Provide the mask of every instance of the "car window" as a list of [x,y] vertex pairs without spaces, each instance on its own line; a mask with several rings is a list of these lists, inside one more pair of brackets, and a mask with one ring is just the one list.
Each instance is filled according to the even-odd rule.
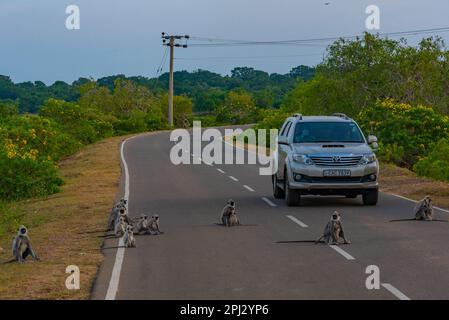
[[283,136],[286,128],[289,122],[285,122],[281,128],[280,132],[280,136]]
[[364,142],[362,134],[356,124],[352,122],[306,122],[296,124],[293,142],[296,143],[304,143],[311,142],[309,143],[347,142],[362,143]]
[[290,131],[291,125],[292,127],[292,122],[289,122],[286,128],[284,136],[288,136]]

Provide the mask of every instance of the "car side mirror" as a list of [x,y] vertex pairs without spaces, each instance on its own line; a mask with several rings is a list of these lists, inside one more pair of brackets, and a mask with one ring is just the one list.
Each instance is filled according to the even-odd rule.
[[377,137],[373,135],[369,135],[368,138],[368,144],[373,144],[378,142],[378,141]]
[[284,136],[279,136],[278,139],[278,144],[289,145],[288,137]]
[[371,147],[375,152],[378,148],[378,141],[377,137],[373,135],[369,135],[368,138],[368,144],[372,146]]

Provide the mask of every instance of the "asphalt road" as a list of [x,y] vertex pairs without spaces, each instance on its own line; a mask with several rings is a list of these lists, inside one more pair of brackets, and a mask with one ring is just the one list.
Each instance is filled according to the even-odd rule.
[[[258,165],[172,165],[169,156],[172,145],[167,132],[140,136],[126,142],[123,152],[129,169],[129,210],[131,216],[157,213],[160,217],[163,234],[158,236],[137,236],[137,248],[127,249],[117,254],[117,239],[106,239],[104,246],[105,261],[101,268],[92,293],[92,299],[105,299],[108,289],[114,299],[406,299],[449,299],[449,252],[447,245],[449,234],[449,223],[435,222],[389,222],[390,219],[411,218],[414,202],[383,193],[376,207],[363,206],[361,199],[347,199],[340,197],[308,197],[300,207],[290,208],[281,200],[273,200],[270,176],[259,176]],[[314,240],[319,237],[331,213],[336,209],[341,211],[345,231],[352,243],[334,248],[326,245],[303,242],[282,243],[278,241]],[[221,210],[230,197],[236,201],[238,215],[243,226],[227,228],[218,225]],[[377,265],[380,270],[381,289],[368,290],[364,284],[368,275],[364,272],[368,265]],[[436,218],[448,219],[449,213],[437,210]],[[124,254],[123,264],[116,262],[120,254]],[[118,284],[117,290],[110,290],[113,283]],[[224,149],[230,150],[230,146],[223,144]]]

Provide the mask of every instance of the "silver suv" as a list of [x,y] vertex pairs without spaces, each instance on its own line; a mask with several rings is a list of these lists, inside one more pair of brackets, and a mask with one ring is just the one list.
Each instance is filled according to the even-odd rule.
[[301,195],[344,195],[348,198],[355,198],[361,193],[364,205],[376,205],[378,200],[378,185],[379,165],[373,150],[377,150],[377,138],[371,135],[366,139],[356,122],[343,114],[335,114],[331,116],[304,116],[297,114],[286,119],[279,132],[277,157],[278,165],[276,173],[272,176],[273,192],[275,198],[285,198],[288,206],[300,205]]

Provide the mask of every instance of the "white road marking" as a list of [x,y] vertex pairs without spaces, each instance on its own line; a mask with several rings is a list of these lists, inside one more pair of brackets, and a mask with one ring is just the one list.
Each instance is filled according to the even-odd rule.
[[277,207],[277,205],[267,198],[266,197],[262,197],[261,199],[266,202],[266,203],[272,207]]
[[306,228],[309,226],[307,225],[295,217],[290,215],[285,216],[300,226],[304,228]]
[[[419,201],[415,200],[399,195],[391,193],[386,193],[388,194],[402,199],[410,201],[416,203]],[[444,209],[436,206],[433,206],[433,208],[441,211],[447,213],[449,213],[449,210]]]
[[402,300],[412,300],[404,294],[392,285],[388,283],[382,283],[381,285],[395,296],[399,299]]
[[226,174],[224,173],[226,172],[221,169],[217,169],[217,171],[223,174]]
[[240,181],[238,179],[232,176],[229,176],[230,179],[237,182],[238,181]]
[[329,245],[329,247],[333,248],[333,249],[344,257],[348,260],[355,260],[355,258],[351,255],[339,247],[340,246],[334,245]]
[[256,191],[250,187],[246,185],[244,185],[242,186],[248,190],[248,191],[252,192]]
[[[118,247],[112,272],[111,277],[107,291],[106,295],[105,300],[115,300],[118,289],[120,278],[121,271],[124,258],[125,249],[122,237],[118,243]],[[120,153],[123,165],[125,177],[124,196],[123,198],[127,200],[129,207],[129,172],[127,163],[124,156],[124,147],[126,142],[132,138],[122,141]]]

